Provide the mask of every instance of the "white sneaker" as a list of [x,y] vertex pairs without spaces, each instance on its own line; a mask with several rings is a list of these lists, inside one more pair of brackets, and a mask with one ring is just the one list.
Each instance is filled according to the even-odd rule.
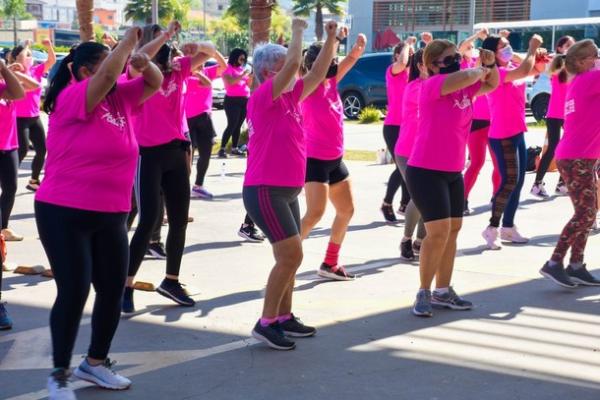
[[549,197],[548,193],[547,193],[545,188],[545,184],[543,182],[541,183],[534,183],[534,184],[531,190],[531,194],[537,197],[544,199],[548,199]]
[[500,232],[500,236],[502,241],[510,242],[518,244],[522,244],[530,242],[528,238],[521,236],[516,227],[514,226],[510,228],[506,227],[502,227]]
[[131,385],[131,381],[112,370],[114,363],[107,359],[102,364],[95,366],[91,366],[85,358],[76,370],[75,370],[73,374],[80,379],[90,382],[107,389],[120,390],[128,389]]
[[558,195],[568,195],[568,189],[565,183],[560,183],[556,186],[555,193]]
[[69,379],[69,375],[67,371],[63,369],[59,369],[54,372],[48,377],[47,386],[49,396],[49,400],[76,400],[76,397],[70,385]]
[[487,247],[492,250],[497,250],[501,249],[501,246],[498,240],[498,228],[490,226],[489,226],[482,232],[482,236],[486,241]]
[[1,233],[6,241],[21,241],[25,238],[24,237],[16,233],[11,229],[10,228],[6,228],[1,231]]

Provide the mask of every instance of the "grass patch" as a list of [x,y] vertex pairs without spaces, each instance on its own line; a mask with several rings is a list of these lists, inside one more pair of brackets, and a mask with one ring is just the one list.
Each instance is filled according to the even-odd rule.
[[541,121],[532,122],[527,124],[528,128],[529,127],[545,128],[546,126],[546,122],[545,120],[541,120]]
[[344,160],[353,161],[372,161],[372,162],[376,161],[376,151],[356,150],[345,150]]
[[382,119],[382,114],[380,110],[372,106],[368,106],[368,107],[363,108],[358,118],[361,124],[368,124],[378,122]]

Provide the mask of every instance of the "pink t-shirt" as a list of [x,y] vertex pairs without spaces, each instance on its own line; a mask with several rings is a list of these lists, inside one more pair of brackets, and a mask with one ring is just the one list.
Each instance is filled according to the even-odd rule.
[[569,84],[566,95],[565,111],[564,134],[556,150],[556,159],[600,159],[600,118],[598,118],[598,106],[600,102],[600,70],[595,70],[577,75]]
[[304,87],[302,79],[297,81],[292,91],[282,94],[274,102],[272,98],[273,88],[273,80],[269,79],[258,87],[252,94],[248,103],[249,148],[247,168],[245,175],[244,186],[268,185],[268,186],[299,187],[304,186],[307,159],[306,152],[305,134],[302,125],[302,116],[299,103]]
[[441,92],[443,84],[448,75],[433,75],[422,83],[419,101],[419,128],[409,160],[408,165],[433,170],[449,172],[459,172],[464,169],[466,145],[471,126],[473,110],[473,98],[482,85],[480,81],[464,89],[442,96]]
[[479,120],[490,121],[490,115],[489,104],[488,100],[487,95],[480,95],[482,96],[477,96],[474,102],[473,107],[473,120]]
[[554,74],[551,79],[551,93],[550,100],[546,116],[547,118],[564,119],[565,115],[565,102],[568,84],[568,82],[561,83],[559,79],[559,74]]
[[[17,117],[35,117],[39,115],[40,111],[40,102],[42,91],[42,87],[31,91],[27,91],[24,98],[15,102],[16,108],[16,113]],[[31,67],[27,73],[31,77],[39,83],[41,83],[45,67],[44,63],[39,65]]]
[[527,131],[525,116],[525,98],[526,82],[524,79],[510,82],[506,82],[506,78],[509,71],[515,68],[513,66],[508,67],[499,67],[499,86],[492,92],[487,95],[489,103],[491,122],[490,128],[488,136],[495,139],[505,139]]
[[36,200],[61,206],[100,212],[129,212],[131,207],[131,194],[138,155],[138,146],[130,119],[132,111],[140,101],[144,90],[144,82],[142,77],[126,81],[119,81],[114,91],[110,94],[90,112],[86,112],[86,95],[89,79],[71,84],[60,93],[55,104],[55,111],[50,114],[47,141],[48,152],[45,169],[45,176],[36,194]]
[[323,160],[334,160],[343,156],[344,150],[343,123],[343,105],[337,89],[337,82],[336,78],[332,78],[320,84],[315,91],[304,100],[301,104],[301,108],[306,138],[307,157]]
[[135,119],[134,127],[138,142],[141,147],[152,147],[168,143],[174,140],[187,141],[183,127],[184,111],[184,100],[183,93],[185,80],[191,75],[191,57],[182,57],[173,61],[172,71],[165,76],[160,90],[141,105]]
[[[234,84],[228,84],[226,80],[224,80],[225,91],[227,96],[234,97],[250,97],[250,89],[248,84],[249,80],[249,76],[246,76]],[[244,66],[235,67],[229,64],[222,74],[231,76],[235,78],[242,76],[245,70]]]
[[408,83],[404,91],[402,103],[402,118],[403,122],[400,129],[400,133],[394,149],[395,155],[408,158],[411,154],[415,138],[418,132],[419,126],[419,100],[421,88],[424,81],[419,78]]
[[396,75],[392,75],[392,66],[389,66],[386,72],[386,77],[387,97],[388,101],[387,112],[383,125],[400,126],[402,122],[402,116],[403,96],[408,80],[408,68]]
[[[185,109],[187,118],[191,118],[206,113],[211,113],[213,101],[212,96],[212,86],[202,86],[198,77],[192,75],[187,80],[187,90],[185,102]],[[218,65],[213,65],[215,66],[207,67],[200,71],[212,81],[217,78]]]
[[[16,111],[15,102],[10,100],[0,99],[0,151],[10,151],[18,148],[18,138],[16,126]],[[0,94],[4,92],[7,87],[6,82],[0,82]]]

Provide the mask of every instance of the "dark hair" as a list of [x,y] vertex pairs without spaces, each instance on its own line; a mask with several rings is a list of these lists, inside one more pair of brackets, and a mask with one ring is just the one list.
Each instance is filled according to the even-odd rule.
[[72,48],[68,55],[61,61],[59,68],[51,82],[43,106],[43,110],[49,114],[53,112],[58,97],[62,90],[67,87],[73,77],[78,81],[82,80],[79,74],[80,68],[84,66],[90,69],[98,63],[103,53],[108,52],[108,47],[102,44],[94,42],[84,42]]
[[410,82],[419,78],[420,76],[420,71],[418,65],[423,63],[423,53],[424,53],[423,49],[420,49],[412,55],[411,54],[408,64],[409,72],[409,76],[408,81]]
[[18,45],[11,50],[10,53],[11,56],[13,61],[16,61],[16,59],[25,48],[24,46],[20,45]]
[[566,35],[567,36],[562,36],[556,43],[555,50],[558,54],[558,48],[562,47],[570,40],[575,41],[575,40],[572,36]]
[[395,62],[395,58],[396,54],[400,54],[402,51],[405,45],[405,42],[401,40],[396,46],[394,46],[392,53],[392,62]]
[[568,79],[568,74],[565,68],[566,55],[560,54],[556,54],[551,63],[549,71],[552,75],[558,73],[558,78],[560,83],[566,83]]
[[489,50],[495,53],[496,53],[499,44],[501,40],[501,37],[497,35],[490,35],[485,40],[484,39],[481,47],[484,49]]
[[309,46],[304,55],[303,62],[303,67],[306,71],[310,71],[314,62],[315,62],[323,46],[323,42],[315,42]]
[[163,31],[160,25],[154,24],[148,24],[150,25],[145,25],[142,29],[142,37],[140,41],[138,42],[137,47],[138,49],[142,47],[149,42],[153,40],[156,33]]
[[247,61],[248,56],[245,50],[238,48],[234,48],[230,53],[228,60],[228,64],[233,66],[237,66],[238,60],[243,54]]

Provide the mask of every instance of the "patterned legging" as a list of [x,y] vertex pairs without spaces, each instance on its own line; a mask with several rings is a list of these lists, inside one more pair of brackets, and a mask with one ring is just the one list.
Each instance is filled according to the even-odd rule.
[[584,252],[590,230],[595,220],[597,212],[596,170],[595,169],[597,161],[590,159],[575,159],[571,160],[557,160],[557,166],[561,175],[567,185],[569,196],[573,204],[575,211],[573,216],[563,229],[551,259],[557,262],[563,262],[569,248],[571,248],[571,255],[570,262],[575,263],[582,262],[584,258]]

